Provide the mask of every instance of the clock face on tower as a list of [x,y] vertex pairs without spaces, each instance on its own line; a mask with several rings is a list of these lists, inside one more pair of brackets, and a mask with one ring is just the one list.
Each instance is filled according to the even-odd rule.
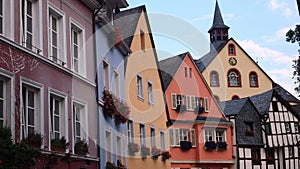
[[235,66],[237,63],[237,59],[233,57],[230,57],[228,61],[231,66]]

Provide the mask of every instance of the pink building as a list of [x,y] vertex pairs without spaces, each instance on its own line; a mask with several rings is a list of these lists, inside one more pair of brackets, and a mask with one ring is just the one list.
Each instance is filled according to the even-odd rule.
[[[17,0],[5,1],[1,0],[0,23],[0,99],[1,105],[0,124],[11,128],[15,142],[19,142],[35,133],[39,133],[43,135],[41,150],[43,156],[37,160],[37,166],[50,166],[49,159],[55,157],[56,161],[55,168],[69,167],[94,168],[98,167],[99,159],[97,153],[98,134],[97,127],[97,118],[96,86],[95,79],[96,75],[93,32],[94,28],[93,12],[101,5],[95,0]],[[61,152],[54,151],[52,139],[61,139],[63,136],[70,144]],[[81,140],[88,144],[88,153],[78,152],[75,146]],[[61,160],[65,157],[71,157],[66,160]]]

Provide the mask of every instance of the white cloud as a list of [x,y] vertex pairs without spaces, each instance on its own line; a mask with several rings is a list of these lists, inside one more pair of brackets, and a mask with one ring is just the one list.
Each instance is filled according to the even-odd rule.
[[209,14],[211,15],[203,15],[203,16],[192,19],[190,22],[194,22],[206,20],[213,18],[213,15]]
[[278,41],[282,42],[283,41],[285,40],[285,36],[288,31],[288,30],[293,29],[294,29],[295,26],[293,25],[294,26],[285,27],[280,29],[276,31],[274,35],[268,36],[264,36],[263,39],[268,43],[272,43]]
[[269,7],[273,10],[280,10],[280,12],[282,12],[284,16],[286,16],[287,17],[292,15],[292,10],[289,8],[287,3],[281,0],[282,1],[276,0],[270,0],[269,5]]

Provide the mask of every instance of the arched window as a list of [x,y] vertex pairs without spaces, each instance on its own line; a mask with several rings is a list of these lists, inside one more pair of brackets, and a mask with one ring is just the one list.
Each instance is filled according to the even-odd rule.
[[228,47],[228,55],[236,55],[235,48],[236,47],[232,44],[231,43]]
[[210,74],[210,86],[213,87],[218,87],[219,85],[219,76],[217,72],[216,71],[212,71]]
[[235,96],[232,96],[232,100],[236,100],[241,98],[237,95],[233,95]]
[[216,101],[220,102],[220,100],[219,96],[215,95],[214,96],[216,100]]
[[249,77],[249,78],[250,87],[258,87],[258,80],[257,73],[255,72],[250,72]]
[[239,71],[238,71],[235,69],[231,69],[228,73],[228,86],[231,87],[237,87],[241,86],[241,79]]

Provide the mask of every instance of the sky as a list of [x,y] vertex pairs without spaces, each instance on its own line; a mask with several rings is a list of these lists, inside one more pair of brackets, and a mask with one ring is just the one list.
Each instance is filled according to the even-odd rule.
[[[236,40],[239,44],[275,82],[282,86],[292,94],[296,96],[294,89],[295,86],[292,77],[293,70],[292,65],[294,59],[298,58],[298,44],[293,44],[286,41],[285,33],[290,29],[294,29],[296,24],[299,24],[300,17],[298,11],[296,0],[218,0],[219,5],[224,23],[230,27],[229,32],[229,36]],[[130,9],[145,4],[148,15],[156,49],[158,52],[158,59],[160,60],[189,51],[195,60],[200,58],[209,51],[209,35],[207,32],[212,25],[214,11],[216,0],[187,0],[183,1],[173,0],[127,0]]]

